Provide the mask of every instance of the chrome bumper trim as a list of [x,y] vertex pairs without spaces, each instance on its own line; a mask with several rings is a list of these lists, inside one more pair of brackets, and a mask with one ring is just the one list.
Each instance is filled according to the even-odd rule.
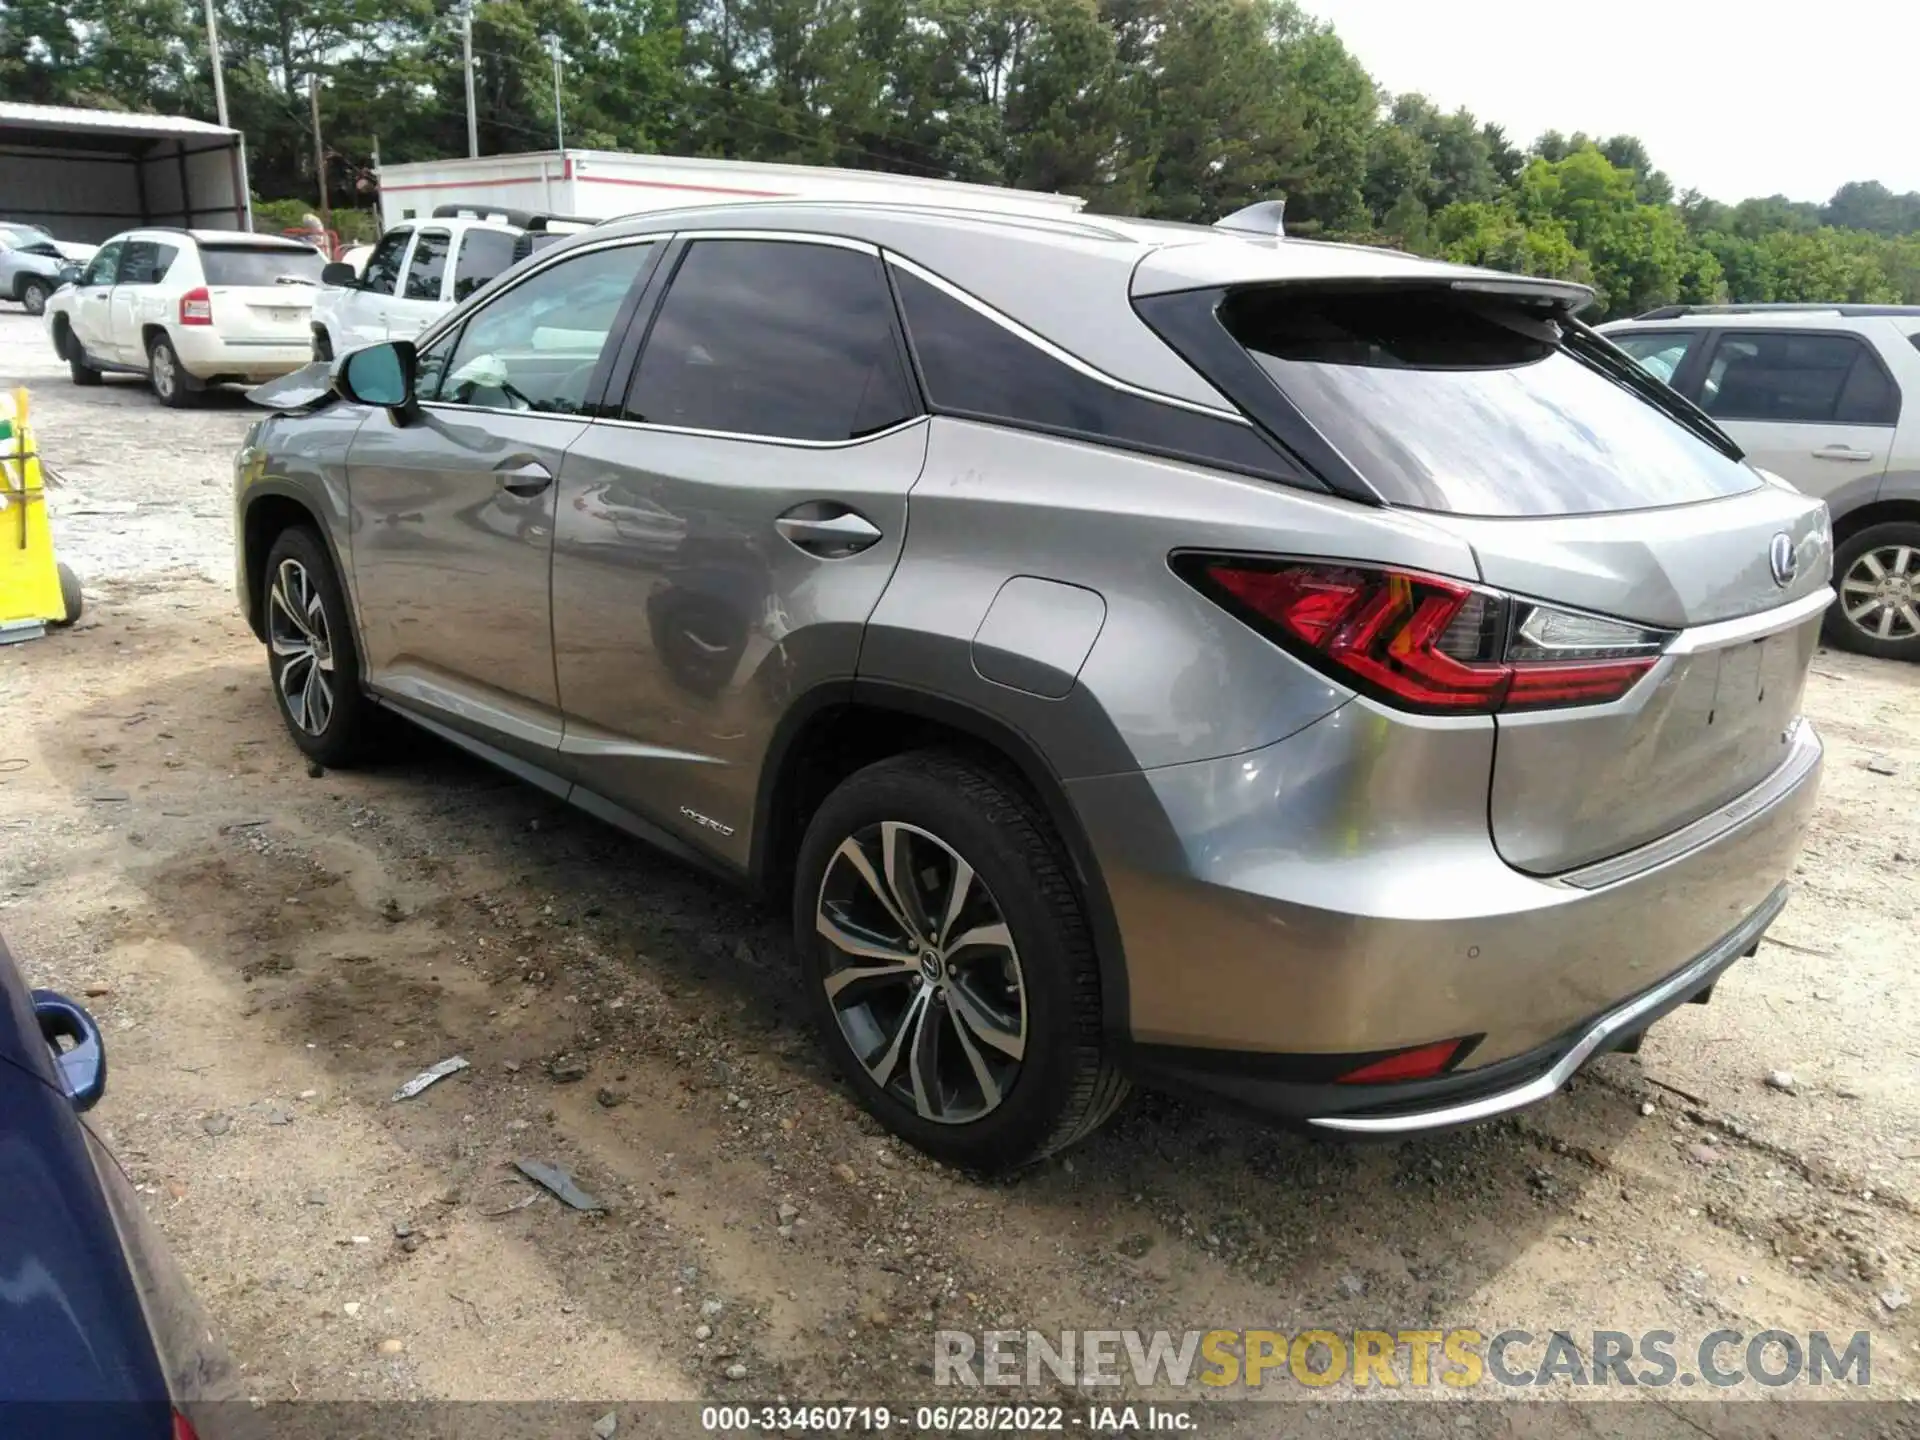
[[1715,841],[1732,830],[1760,816],[1796,791],[1822,759],[1823,747],[1811,723],[1797,718],[1791,727],[1787,758],[1758,785],[1712,812],[1671,833],[1638,848],[1554,877],[1557,883],[1590,891],[1639,875]]
[[1790,887],[1783,883],[1738,927],[1680,971],[1595,1021],[1573,1046],[1543,1075],[1506,1091],[1434,1110],[1387,1116],[1334,1116],[1308,1119],[1307,1125],[1324,1130],[1369,1135],[1402,1135],[1478,1122],[1538,1103],[1562,1088],[1578,1069],[1612,1037],[1633,1027],[1634,1022],[1699,986],[1754,944],[1786,905]]

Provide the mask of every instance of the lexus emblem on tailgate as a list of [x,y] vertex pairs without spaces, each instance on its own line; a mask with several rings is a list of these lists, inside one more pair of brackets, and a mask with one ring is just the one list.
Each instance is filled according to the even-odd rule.
[[1789,535],[1783,532],[1775,535],[1770,544],[1770,560],[1772,575],[1777,586],[1784,588],[1791,584],[1797,573],[1798,565],[1797,551]]

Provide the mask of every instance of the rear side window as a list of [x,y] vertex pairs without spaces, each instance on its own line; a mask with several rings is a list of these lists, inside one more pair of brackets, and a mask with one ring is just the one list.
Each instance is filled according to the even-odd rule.
[[623,412],[627,420],[775,439],[827,442],[851,440],[889,427],[916,413],[895,336],[891,301],[877,255],[842,247],[782,241],[710,240],[694,242],[679,265],[646,341]]
[[408,267],[404,298],[426,301],[439,301],[446,263],[451,245],[451,233],[444,230],[422,230]]
[[262,287],[275,285],[284,277],[317,285],[326,262],[318,251],[305,247],[224,246],[203,244],[200,248],[204,277],[210,286]]
[[506,232],[483,229],[469,229],[462,238],[456,267],[453,299],[457,301],[464,299],[510,267],[516,258],[516,237]]
[[1514,303],[1445,291],[1362,292],[1283,285],[1236,292],[1221,308],[1221,321],[1287,397],[1390,504],[1485,516],[1565,515],[1651,508],[1697,502],[1752,490],[1761,483],[1756,475],[1563,346],[1557,325]]
[[1664,383],[1671,385],[1675,376],[1699,337],[1697,332],[1660,330],[1607,335],[1608,339],[1624,351],[1650,374]]
[[1173,456],[1224,468],[1269,475],[1286,468],[1281,456],[1250,427],[1131,393],[1072,366],[918,275],[896,265],[894,275],[910,340],[932,406],[943,413]]
[[1848,335],[1742,332],[1722,334],[1702,383],[1701,408],[1717,419],[1792,423],[1895,424],[1899,410],[1899,394],[1868,346]]

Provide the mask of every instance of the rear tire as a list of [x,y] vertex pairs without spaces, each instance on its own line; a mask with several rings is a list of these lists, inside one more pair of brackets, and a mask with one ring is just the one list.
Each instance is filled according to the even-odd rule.
[[64,562],[57,562],[57,571],[62,597],[64,614],[62,618],[48,622],[58,628],[64,628],[72,625],[80,619],[83,609],[83,594],[80,580],[76,572]]
[[148,349],[150,383],[157,398],[169,408],[187,408],[197,403],[199,392],[191,387],[187,374],[181,366],[177,354],[166,334],[153,337]]
[[1099,974],[1092,938],[1059,841],[1039,807],[1009,778],[958,754],[923,750],[881,761],[854,774],[829,795],[809,824],[796,869],[792,922],[806,989],[823,1041],[861,1100],[893,1132],[941,1161],[986,1174],[1018,1169],[1083,1138],[1111,1116],[1128,1090],[1103,1031]]
[[1836,551],[1833,570],[1838,597],[1822,624],[1826,640],[1836,647],[1882,659],[1920,661],[1920,521],[1898,520],[1870,526],[1849,537]]
[[334,358],[334,352],[328,332],[320,327],[315,327],[312,332],[311,348],[313,362],[330,363]]
[[281,532],[269,550],[261,599],[268,639],[268,664],[276,704],[295,744],[311,759],[327,767],[344,768],[365,757],[372,745],[377,718],[374,705],[362,688],[360,662],[343,593],[325,545],[314,530],[298,525]]
[[34,316],[42,315],[51,292],[45,283],[39,280],[28,280],[21,285],[19,292],[19,299],[28,314]]

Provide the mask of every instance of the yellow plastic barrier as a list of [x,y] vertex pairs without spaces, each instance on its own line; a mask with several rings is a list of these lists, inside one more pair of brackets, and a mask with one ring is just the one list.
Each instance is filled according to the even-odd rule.
[[77,595],[68,596],[59,567],[55,557],[45,503],[44,478],[28,419],[28,393],[23,387],[8,395],[0,394],[0,644],[42,635],[46,626],[70,623],[77,618]]

